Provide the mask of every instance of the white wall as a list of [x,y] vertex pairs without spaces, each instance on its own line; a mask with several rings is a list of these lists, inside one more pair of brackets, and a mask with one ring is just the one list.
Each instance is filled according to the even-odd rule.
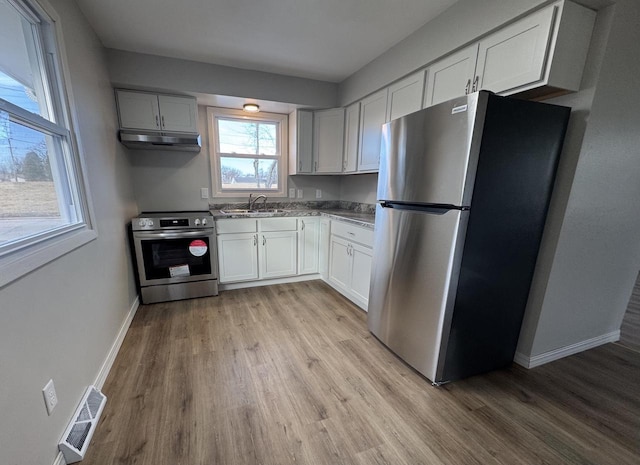
[[[607,334],[619,329],[640,263],[640,214],[637,200],[640,196],[640,165],[637,154],[637,129],[640,125],[639,78],[638,3],[631,0],[618,0],[614,8],[606,8],[610,1],[584,0],[579,2],[600,10],[580,92],[556,98],[549,102],[573,107],[572,115],[551,206],[518,350],[521,354],[531,357]],[[390,83],[507,22],[547,2],[540,0],[488,0],[481,2],[460,0],[457,4],[351,76],[340,85],[340,103],[348,104]],[[375,186],[374,179],[345,177],[341,182],[341,195],[359,199],[370,199]]]
[[607,334],[619,329],[632,291],[640,260],[640,161],[638,153],[640,118],[640,77],[639,45],[640,41],[640,4],[634,0],[620,0],[605,13],[612,14],[610,30],[578,160],[544,295],[539,307],[529,309],[527,325],[523,330],[520,350],[534,357],[561,347]]
[[[77,117],[77,128],[85,161],[97,220],[99,238],[0,289],[0,462],[8,464],[51,464],[57,454],[57,444],[86,387],[94,381],[109,349],[136,295],[126,239],[126,223],[137,211],[131,187],[128,158],[116,138],[117,125],[114,101],[102,46],[73,2],[65,0],[49,0],[61,17]],[[51,416],[47,416],[41,390],[50,377],[54,379],[59,401],[58,405]]]
[[[248,200],[246,196],[235,198],[212,198],[203,201],[200,196],[200,188],[207,187],[213,195],[211,180],[211,168],[209,152],[209,131],[206,115],[206,107],[198,106],[198,124],[202,140],[202,150],[199,154],[163,151],[127,150],[127,155],[132,165],[132,180],[138,205],[140,211],[207,210],[210,203],[224,203]],[[303,200],[315,200],[315,189],[322,189],[322,200],[336,200],[340,198],[340,178],[333,176],[288,176],[288,188],[303,189]],[[273,197],[273,201],[286,201],[287,199]]]
[[372,204],[376,203],[377,180],[378,178],[378,174],[360,174],[356,175],[351,175],[343,176],[340,180],[340,200]]
[[111,80],[114,86],[129,88],[139,88],[242,97],[290,103],[320,108],[336,107],[338,86],[334,83],[256,71],[246,70],[224,66],[110,49],[108,53],[108,63]]

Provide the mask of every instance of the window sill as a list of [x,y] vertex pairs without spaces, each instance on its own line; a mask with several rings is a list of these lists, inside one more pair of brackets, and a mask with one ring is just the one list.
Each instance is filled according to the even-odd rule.
[[86,227],[68,232],[64,234],[39,243],[25,249],[18,250],[4,257],[0,258],[0,288],[45,265],[97,238],[96,230],[92,230]]

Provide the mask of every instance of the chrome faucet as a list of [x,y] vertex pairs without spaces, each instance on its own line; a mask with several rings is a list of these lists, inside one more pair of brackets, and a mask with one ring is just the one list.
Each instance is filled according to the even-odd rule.
[[255,206],[255,204],[260,198],[264,199],[263,208],[265,210],[266,210],[267,196],[262,194],[257,196],[256,198],[252,198],[252,194],[250,192],[249,197],[248,208],[249,210],[253,210]]

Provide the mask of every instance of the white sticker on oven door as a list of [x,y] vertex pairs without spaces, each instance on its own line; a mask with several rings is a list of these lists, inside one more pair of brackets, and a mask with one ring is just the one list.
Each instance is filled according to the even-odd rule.
[[169,267],[170,277],[177,277],[190,276],[190,274],[189,265],[185,264],[186,265],[181,265],[173,266]]
[[202,240],[198,239],[197,240],[193,240],[189,245],[189,250],[192,255],[198,257],[205,255],[208,249],[206,242]]

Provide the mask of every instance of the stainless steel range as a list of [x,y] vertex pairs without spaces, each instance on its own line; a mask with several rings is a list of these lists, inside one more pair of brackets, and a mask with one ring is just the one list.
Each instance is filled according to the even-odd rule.
[[216,241],[213,217],[209,211],[198,211],[194,212],[159,212],[143,213],[132,220],[133,240],[141,291],[142,302],[146,304],[151,303],[218,295],[218,274]]

